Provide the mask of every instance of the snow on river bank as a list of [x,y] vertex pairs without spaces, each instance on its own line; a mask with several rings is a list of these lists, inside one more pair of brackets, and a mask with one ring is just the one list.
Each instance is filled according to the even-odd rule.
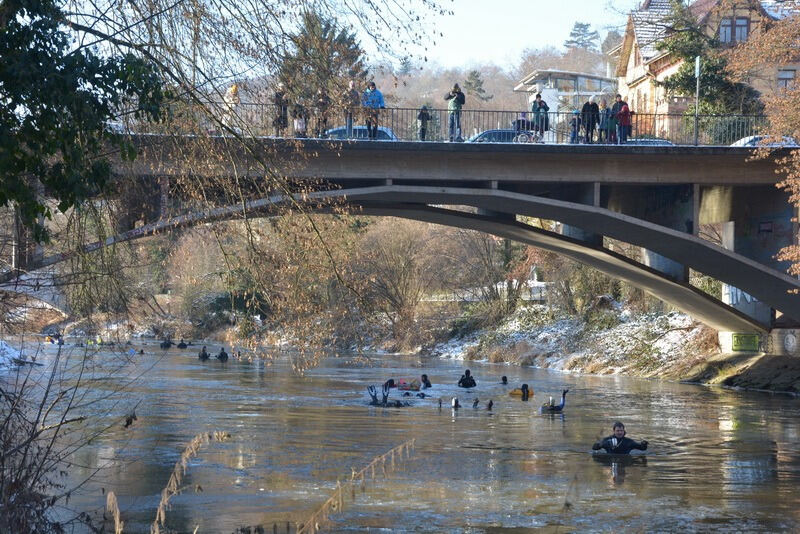
[[693,321],[689,316],[679,313],[634,315],[616,305],[596,316],[587,320],[572,318],[546,320],[546,309],[531,307],[522,310],[496,328],[477,331],[435,346],[432,351],[443,358],[510,363],[570,371],[605,374],[622,373],[643,376],[655,376],[696,357],[719,353],[715,332]]

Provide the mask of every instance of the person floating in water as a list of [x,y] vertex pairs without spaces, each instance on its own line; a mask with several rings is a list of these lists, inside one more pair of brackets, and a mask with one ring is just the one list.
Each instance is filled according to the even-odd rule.
[[543,413],[558,413],[562,412],[565,406],[565,399],[569,389],[564,389],[562,392],[561,402],[559,405],[555,405],[552,396],[548,403],[543,404],[540,410]]
[[207,351],[207,347],[205,346],[204,345],[198,355],[198,358],[202,361],[208,360],[210,357],[209,353]]
[[428,374],[422,374],[421,377],[421,389],[425,389],[433,387],[432,386],[432,385],[428,378]]
[[503,375],[501,379],[501,384],[504,385],[508,385],[508,381],[507,376]]
[[228,354],[225,352],[224,347],[221,347],[220,351],[217,355],[216,358],[220,360],[222,362],[226,362],[228,359]]
[[177,344],[177,348],[179,349],[183,349],[187,348],[187,345],[183,339],[181,338],[180,342]]
[[612,428],[613,434],[593,444],[592,449],[596,451],[602,449],[607,453],[612,454],[629,454],[631,450],[636,449],[644,451],[647,450],[648,444],[647,440],[642,440],[641,442],[637,442],[630,438],[626,437],[625,425],[618,421],[613,424]]
[[476,387],[476,383],[474,379],[471,375],[470,369],[467,369],[462,376],[458,382],[458,387],[469,388]]

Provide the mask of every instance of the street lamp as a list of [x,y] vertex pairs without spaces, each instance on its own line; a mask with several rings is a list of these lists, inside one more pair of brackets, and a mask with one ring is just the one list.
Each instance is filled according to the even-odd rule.
[[700,80],[700,56],[696,56],[695,61],[696,92],[695,103],[694,135],[694,145],[697,146],[699,139],[699,131],[698,127],[699,117],[699,102]]

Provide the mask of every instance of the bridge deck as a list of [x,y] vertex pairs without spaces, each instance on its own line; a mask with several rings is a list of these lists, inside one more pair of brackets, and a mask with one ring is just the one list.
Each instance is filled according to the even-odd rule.
[[231,161],[236,161],[236,167],[196,172],[235,173],[259,176],[265,173],[258,160],[268,161],[273,169],[276,155],[284,161],[286,173],[295,179],[320,178],[335,181],[370,180],[462,182],[465,186],[493,182],[554,182],[658,185],[671,184],[729,185],[774,184],[777,180],[777,159],[789,153],[789,149],[782,149],[763,159],[753,160],[754,149],[734,147],[587,145],[433,143],[378,141],[339,141],[250,138],[245,149],[229,137],[204,138],[143,135],[135,138],[141,156],[121,172],[131,172],[139,176],[185,174],[187,157],[205,158],[210,152],[226,150]]

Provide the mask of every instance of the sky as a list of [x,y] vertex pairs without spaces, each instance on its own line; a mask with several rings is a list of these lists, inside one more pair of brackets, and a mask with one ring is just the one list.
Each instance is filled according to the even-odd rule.
[[456,15],[443,17],[427,23],[435,23],[435,30],[444,34],[427,53],[428,60],[448,68],[455,68],[492,63],[505,68],[512,68],[518,65],[523,49],[550,46],[561,47],[576,21],[587,22],[604,37],[608,30],[614,28],[623,33],[627,12],[639,5],[641,0],[551,0],[547,2],[532,0],[440,0],[440,4],[454,10]]

